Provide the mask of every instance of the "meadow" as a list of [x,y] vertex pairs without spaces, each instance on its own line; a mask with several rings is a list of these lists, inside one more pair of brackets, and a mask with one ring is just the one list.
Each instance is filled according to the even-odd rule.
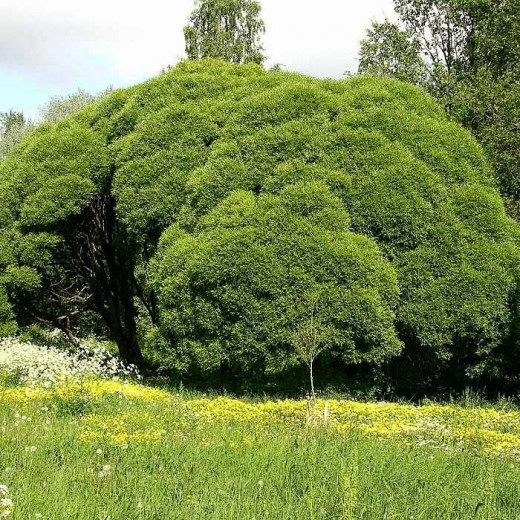
[[[145,78],[164,53],[152,47],[164,17],[171,37],[180,18],[153,4],[139,7],[135,26],[125,9],[88,9],[53,0],[44,3],[49,25],[32,8],[2,42],[0,69],[16,76],[1,93],[28,108],[0,106],[0,520],[520,520],[520,44],[520,0],[393,0],[395,13],[380,23],[374,18],[359,46],[359,69],[324,73],[342,53],[338,43],[352,37],[356,12],[374,8],[341,1],[344,12],[308,4],[311,26],[303,27],[304,2],[287,11],[291,23],[277,24],[280,35],[301,51],[300,38],[317,42],[286,69],[282,50],[265,46],[261,0],[196,0],[183,30],[186,55],[142,83],[129,85],[130,77]],[[54,96],[34,113],[36,97],[47,91],[57,70],[65,86],[69,60],[87,86],[102,80],[105,68],[121,88]],[[27,52],[24,35],[37,33],[38,49]],[[0,8],[0,23],[21,17]],[[142,57],[147,67],[129,75]],[[73,59],[59,60],[62,46]],[[331,39],[339,19],[340,40]],[[132,44],[122,44],[126,26]],[[93,61],[82,61],[81,46]],[[104,38],[103,27],[118,35]]]
[[505,403],[496,407],[428,404],[366,403],[343,400],[317,401],[269,401],[168,391],[114,380],[88,380],[48,388],[25,386],[0,387],[0,487],[5,502],[3,514],[14,519],[77,520],[170,519],[426,519],[520,519],[520,411]]

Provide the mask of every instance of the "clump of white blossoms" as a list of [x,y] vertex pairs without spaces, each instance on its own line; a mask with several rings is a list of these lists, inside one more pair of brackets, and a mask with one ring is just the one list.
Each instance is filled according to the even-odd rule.
[[12,500],[7,497],[8,492],[8,488],[4,485],[0,485],[0,519],[4,519],[11,515],[13,505]]
[[138,376],[138,372],[135,366],[125,364],[118,358],[99,343],[91,340],[83,342],[80,349],[73,352],[64,350],[51,346],[47,347],[20,341],[14,338],[7,338],[0,341],[0,378],[10,378],[19,384],[49,388],[67,382],[78,382],[89,378],[118,379]]

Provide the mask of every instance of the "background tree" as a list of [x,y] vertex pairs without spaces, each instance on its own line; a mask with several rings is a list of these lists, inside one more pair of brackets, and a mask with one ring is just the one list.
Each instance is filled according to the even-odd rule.
[[28,122],[22,112],[21,112],[11,110],[0,114],[0,161],[6,157],[12,148],[22,140],[29,132],[33,126],[30,122]]
[[76,91],[64,96],[55,96],[50,98],[47,103],[40,107],[36,120],[40,123],[48,123],[53,124],[71,115],[85,107],[106,96],[112,92],[112,87],[108,87],[96,94],[92,94],[85,90],[80,88]]
[[11,110],[7,112],[0,113],[0,138],[10,131],[15,127],[21,126],[25,124],[25,118],[22,112],[18,112]]
[[520,115],[518,103],[520,88],[520,0],[503,0],[496,2],[481,0],[471,2],[467,0],[463,5],[472,21],[472,27],[466,50],[468,65],[464,79],[459,83],[453,102],[454,115],[484,144],[496,172],[499,183],[511,215],[518,219],[520,215]]
[[263,48],[260,41],[265,29],[264,23],[260,17],[261,9],[260,3],[254,0],[196,0],[196,7],[190,17],[189,24],[184,30],[187,56],[191,60],[206,58],[218,58],[235,63],[246,63],[251,62],[260,64],[264,62]]
[[[399,24],[392,24],[387,21],[380,24],[374,22],[372,28],[367,30],[367,36],[360,47],[360,73],[368,72],[361,65],[370,60],[374,72],[395,77],[423,87],[436,97],[449,111],[456,83],[466,66],[467,62],[466,48],[472,25],[466,12],[459,8],[458,0],[394,0],[395,9],[399,17]],[[393,59],[395,63],[394,68],[387,66]],[[382,49],[378,54],[373,49]],[[400,77],[394,72],[398,70]]]
[[415,36],[405,30],[401,30],[397,25],[386,19],[383,23],[372,22],[372,27],[367,30],[367,36],[361,43],[359,73],[364,74],[375,74],[392,77],[404,81],[419,85],[425,84],[427,68],[425,61],[421,58],[421,44]]
[[423,51],[433,65],[443,65],[448,73],[460,70],[468,60],[466,50],[468,39],[472,29],[472,20],[466,10],[462,9],[462,3],[458,0],[394,0],[395,8],[401,21],[408,31],[421,41]]

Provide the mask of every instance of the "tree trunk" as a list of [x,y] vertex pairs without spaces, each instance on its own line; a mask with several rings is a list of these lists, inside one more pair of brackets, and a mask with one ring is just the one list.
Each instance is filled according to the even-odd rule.
[[[126,327],[123,327],[121,317],[120,315],[115,315],[113,319],[106,325],[108,326],[111,339],[117,344],[120,356],[125,362],[136,366],[142,369],[143,363],[143,357],[140,347],[138,343],[135,323],[135,319],[132,319],[131,322],[126,324]],[[128,321],[126,318],[124,321]]]
[[120,356],[126,362],[142,368],[143,358],[137,339],[136,311],[134,299],[136,295],[136,285],[132,255],[124,231],[118,225],[115,209],[115,200],[109,195],[95,198],[78,221],[77,227],[71,226],[67,235],[69,248],[68,252],[68,260],[76,274],[88,285],[92,299],[89,306],[100,314],[108,330],[110,338],[117,344]]
[[314,402],[316,402],[315,390],[314,386],[313,369],[313,361],[312,361],[309,363],[310,375],[311,395]]
[[117,344],[121,358],[126,362],[142,368],[143,362],[142,353],[137,338],[136,313],[134,298],[134,268],[131,258],[131,254],[124,249],[126,244],[124,237],[118,236],[117,223],[115,215],[115,202],[111,200],[107,202],[106,215],[106,231],[107,239],[104,245],[104,252],[106,267],[106,276],[108,280],[108,287],[105,287],[108,310],[106,322],[112,338]]

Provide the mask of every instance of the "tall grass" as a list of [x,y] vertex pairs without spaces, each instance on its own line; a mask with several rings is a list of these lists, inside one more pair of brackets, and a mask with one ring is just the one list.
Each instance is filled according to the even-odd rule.
[[[386,519],[496,519],[511,520],[520,518],[520,464],[513,459],[482,456],[463,451],[445,450],[387,439],[373,438],[358,430],[341,431],[319,426],[303,427],[290,421],[260,421],[230,417],[220,420],[209,420],[190,408],[193,397],[181,396],[166,400],[128,398],[121,394],[102,395],[94,402],[90,397],[64,394],[59,399],[33,400],[24,404],[0,399],[0,484],[7,485],[13,504],[12,516],[15,520],[42,519],[51,520],[206,519],[275,520]],[[156,437],[150,434],[159,427],[166,430]]]

